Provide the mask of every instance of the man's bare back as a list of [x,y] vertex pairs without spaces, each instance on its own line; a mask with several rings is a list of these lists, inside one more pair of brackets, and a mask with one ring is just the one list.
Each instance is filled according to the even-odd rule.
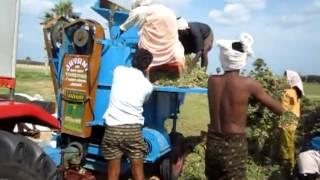
[[239,69],[234,71],[228,71],[223,75],[213,75],[209,77],[208,84],[208,94],[210,117],[211,120],[210,125],[210,129],[211,129],[218,133],[244,133],[246,124],[248,103],[249,99],[251,96],[266,106],[275,113],[280,114],[283,112],[283,108],[282,108],[280,103],[267,94],[258,82],[250,78],[246,77],[241,77],[239,74]]

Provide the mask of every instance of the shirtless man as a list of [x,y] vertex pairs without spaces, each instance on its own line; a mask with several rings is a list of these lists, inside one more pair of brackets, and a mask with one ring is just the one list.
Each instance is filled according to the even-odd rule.
[[208,96],[210,116],[211,121],[208,130],[206,157],[206,175],[209,180],[228,179],[241,180],[246,178],[247,143],[245,134],[247,111],[249,98],[253,97],[266,106],[272,111],[277,114],[281,114],[283,109],[280,103],[267,94],[258,82],[248,77],[241,77],[239,74],[240,70],[245,66],[247,57],[251,50],[251,46],[253,42],[253,38],[248,34],[242,34],[239,41],[229,41],[225,40],[217,41],[221,51],[220,60],[225,73],[222,75],[211,75],[208,81]]

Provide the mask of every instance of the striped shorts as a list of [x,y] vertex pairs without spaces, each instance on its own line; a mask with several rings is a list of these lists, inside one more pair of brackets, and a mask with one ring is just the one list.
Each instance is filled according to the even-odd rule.
[[128,156],[131,159],[143,159],[145,156],[147,152],[147,147],[142,134],[142,125],[138,124],[132,124],[127,125],[111,126],[106,126],[104,135],[102,143],[102,152],[105,159],[110,160],[115,159],[119,159],[124,155]]

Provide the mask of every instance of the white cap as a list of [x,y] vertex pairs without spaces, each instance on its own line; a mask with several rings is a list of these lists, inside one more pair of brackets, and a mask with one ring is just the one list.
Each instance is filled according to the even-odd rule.
[[177,21],[178,30],[184,30],[189,29],[189,27],[188,23],[184,18],[180,17]]
[[132,9],[133,9],[140,6],[146,6],[151,4],[152,0],[133,0],[132,5]]
[[254,42],[254,40],[252,36],[248,33],[241,33],[240,36],[240,41],[243,46],[244,51],[248,53],[250,55],[254,54],[253,53],[252,46]]
[[304,94],[303,84],[301,79],[298,73],[294,71],[290,70],[286,70],[286,74],[288,82],[288,84],[292,87],[297,87],[301,92],[303,96]]

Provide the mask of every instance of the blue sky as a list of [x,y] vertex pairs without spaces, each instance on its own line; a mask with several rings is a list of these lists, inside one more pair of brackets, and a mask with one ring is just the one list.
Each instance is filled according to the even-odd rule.
[[[177,16],[183,16],[186,20],[203,22],[209,24],[213,30],[215,35],[215,39],[237,39],[241,32],[248,32],[252,34],[255,40],[253,47],[255,54],[254,58],[263,58],[275,73],[281,74],[286,69],[292,69],[304,74],[316,74],[320,75],[320,36],[319,32],[320,26],[320,0],[153,0],[156,2],[164,4],[171,8],[176,12]],[[24,58],[28,56],[35,60],[41,60],[45,59],[45,55],[42,29],[39,24],[45,11],[51,8],[57,0],[21,0],[20,27],[18,49],[18,58]],[[88,17],[92,16],[93,14],[89,7],[97,1],[93,0],[73,0],[75,10],[82,12]],[[220,64],[218,59],[219,53],[218,48],[214,47],[210,54],[210,63],[211,69],[215,69]],[[118,0],[122,3],[126,3],[130,4],[132,0]],[[248,63],[246,68],[250,69],[253,57]],[[96,15],[93,17],[100,17]]]

